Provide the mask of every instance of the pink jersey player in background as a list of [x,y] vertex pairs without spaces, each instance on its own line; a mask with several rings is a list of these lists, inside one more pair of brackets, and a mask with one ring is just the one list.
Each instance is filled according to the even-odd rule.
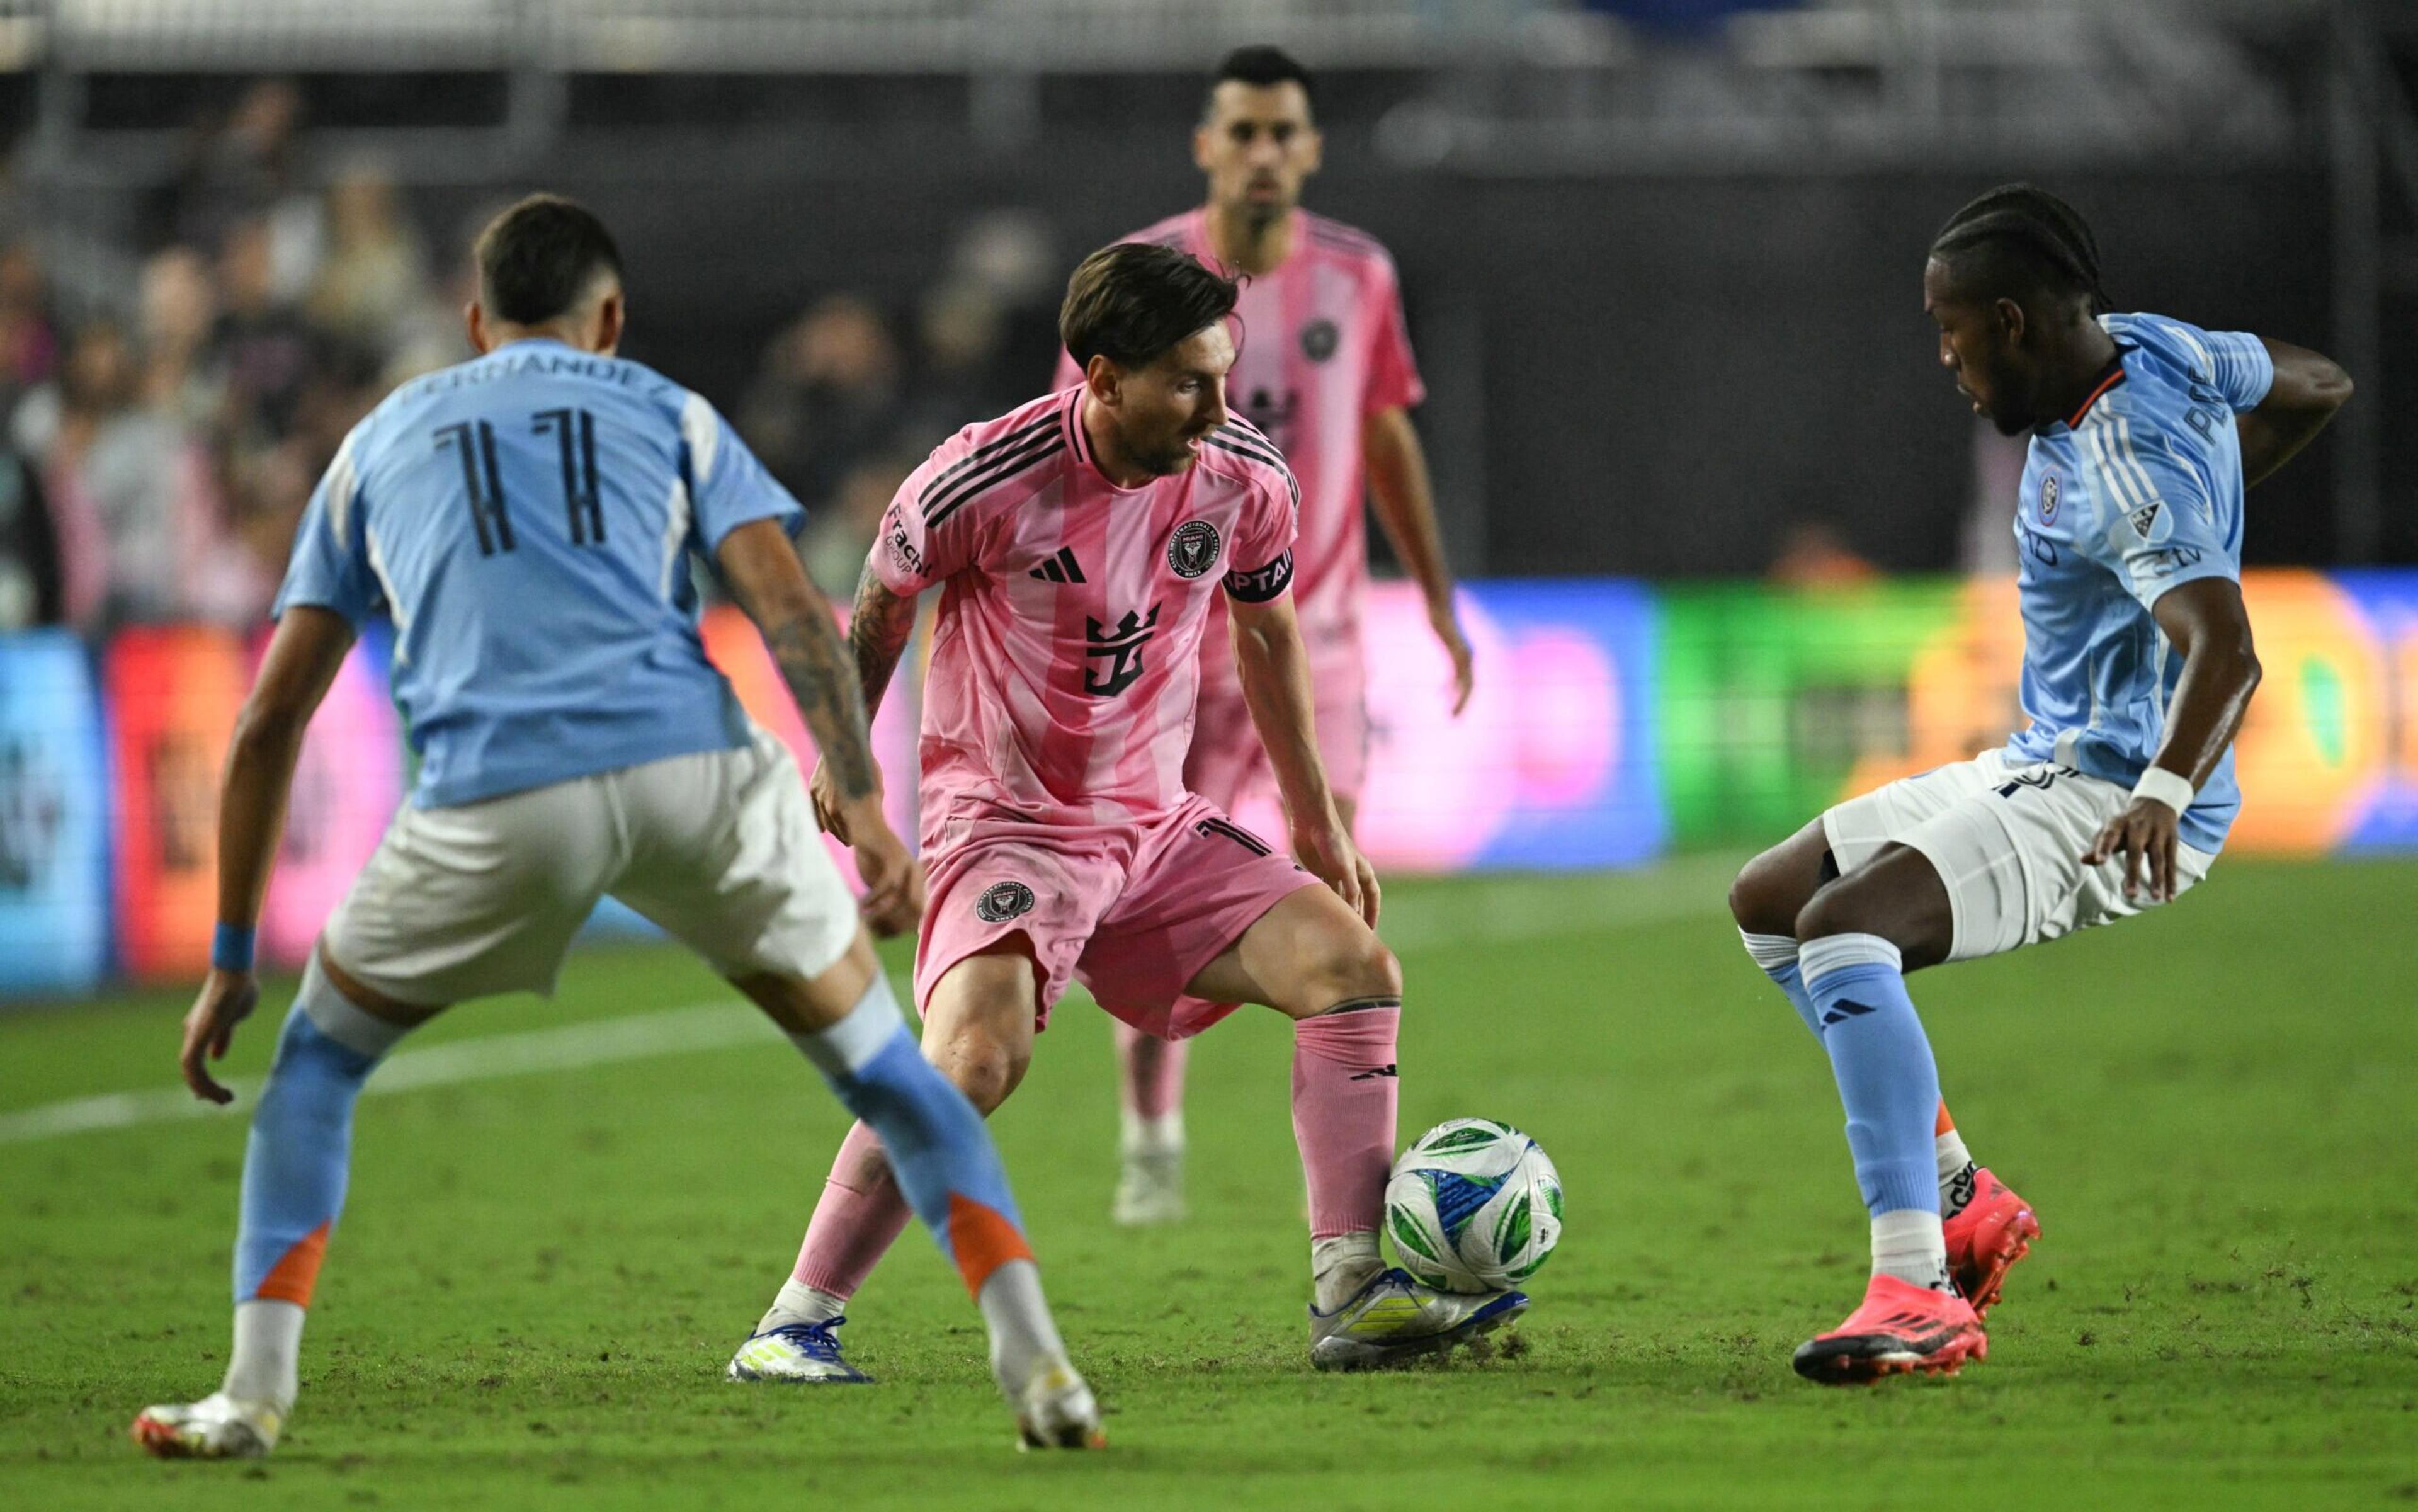
[[[1265,46],[1238,49],[1218,65],[1193,141],[1194,160],[1207,177],[1208,202],[1127,237],[1174,247],[1242,279],[1240,350],[1228,385],[1233,410],[1276,443],[1292,466],[1301,489],[1294,599],[1311,669],[1318,742],[1345,827],[1354,824],[1366,773],[1370,738],[1360,621],[1368,577],[1364,489],[1399,561],[1425,593],[1431,625],[1455,666],[1455,714],[1467,703],[1473,681],[1472,652],[1454,614],[1453,583],[1437,530],[1424,451],[1407,411],[1425,398],[1406,333],[1394,266],[1384,247],[1363,232],[1297,208],[1302,184],[1322,161],[1309,72],[1282,51]],[[1184,1215],[1182,1094],[1186,1047],[1120,1022],[1117,1031],[1123,1099],[1123,1171],[1112,1210],[1119,1223],[1171,1222]],[[1203,639],[1199,713],[1184,776],[1189,788],[1227,812],[1254,817],[1279,799],[1265,750],[1253,727],[1222,626],[1213,626]],[[1071,358],[1061,357],[1060,388],[1081,378]]]
[[[1226,405],[1236,286],[1186,252],[1130,242],[1094,252],[1073,274],[1061,335],[1084,364],[1081,382],[957,433],[906,481],[884,517],[857,596],[849,634],[868,708],[877,707],[911,634],[919,593],[941,588],[921,729],[920,814],[930,891],[915,964],[925,1054],[987,1114],[1019,1084],[1050,1007],[1074,979],[1124,1023],[1178,1040],[1252,1000],[1294,1020],[1292,1108],[1311,1215],[1310,1358],[1318,1367],[1369,1368],[1450,1348],[1520,1316],[1525,1295],[1439,1293],[1384,1265],[1377,1238],[1395,1138],[1400,970],[1375,935],[1377,884],[1338,812],[1314,738],[1308,658],[1293,610],[1296,482],[1278,451]],[[882,1145],[862,1122],[844,1140],[792,1272],[761,1328],[816,1341],[747,1378],[858,1383],[834,1336],[844,1307],[909,1217]],[[1284,800],[1296,864],[1186,786],[1204,636],[1227,619],[1247,708]],[[827,772],[812,786],[825,828],[849,838]]]

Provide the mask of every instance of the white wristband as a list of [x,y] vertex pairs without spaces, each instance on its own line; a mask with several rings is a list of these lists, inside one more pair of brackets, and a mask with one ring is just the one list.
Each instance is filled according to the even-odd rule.
[[2189,809],[2196,798],[2196,791],[2188,779],[2167,769],[2152,765],[2146,769],[2132,791],[2134,800],[2150,799],[2168,806],[2179,816]]

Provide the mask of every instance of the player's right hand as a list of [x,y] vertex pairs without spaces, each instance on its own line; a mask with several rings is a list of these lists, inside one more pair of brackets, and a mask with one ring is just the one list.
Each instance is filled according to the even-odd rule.
[[855,811],[845,816],[857,867],[867,890],[859,906],[868,930],[878,938],[890,938],[913,929],[920,921],[926,899],[926,883],[923,866],[880,812],[879,798],[859,801]]
[[235,1093],[213,1078],[207,1070],[206,1061],[222,1059],[229,1049],[235,1028],[254,1010],[260,994],[256,974],[213,969],[183,1022],[183,1040],[179,1060],[184,1080],[197,1098],[221,1105],[232,1103]]
[[1373,929],[1377,924],[1382,897],[1374,871],[1339,821],[1294,825],[1293,832],[1293,850],[1303,866],[1326,884]]

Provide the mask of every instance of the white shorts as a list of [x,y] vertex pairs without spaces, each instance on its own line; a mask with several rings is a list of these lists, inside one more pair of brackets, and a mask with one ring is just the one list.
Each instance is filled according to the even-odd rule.
[[566,948],[603,895],[610,893],[664,928],[727,977],[769,972],[815,977],[841,957],[857,931],[858,909],[820,838],[796,762],[778,741],[758,729],[749,746],[677,756],[460,806],[401,809],[324,932],[329,958],[362,984],[401,1002],[430,1007],[518,990],[551,993]]
[[[1887,843],[1903,844],[1926,856],[1947,884],[1954,923],[1950,961],[1987,956],[2139,913],[2148,903],[2126,898],[2122,858],[2089,868],[2079,861],[2104,823],[2130,805],[2129,789],[2051,762],[2016,766],[1996,751],[1887,785],[1829,809],[1820,820],[1835,863],[1844,875],[1863,865]],[[2178,848],[2176,894],[2203,879],[2215,856],[2181,844]]]

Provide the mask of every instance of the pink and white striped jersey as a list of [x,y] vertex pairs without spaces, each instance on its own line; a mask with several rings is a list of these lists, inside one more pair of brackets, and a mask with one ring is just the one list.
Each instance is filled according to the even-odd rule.
[[1167,811],[1184,801],[1183,764],[1192,735],[1203,627],[1218,593],[1263,603],[1290,590],[1297,500],[1294,478],[1267,436],[1239,419],[1207,435],[1191,468],[1129,490],[1113,485],[1097,468],[1079,420],[1085,392],[1079,387],[1031,402],[1002,418],[968,427],[941,445],[903,484],[884,516],[871,561],[884,586],[903,596],[943,584],[926,695],[920,743],[922,840],[927,853],[946,848],[975,819],[1010,817],[1062,824],[1125,824]]
[[[1295,552],[1297,613],[1312,652],[1330,643],[1357,648],[1359,607],[1367,579],[1362,435],[1366,419],[1388,408],[1416,406],[1426,397],[1407,337],[1395,267],[1385,249],[1371,237],[1339,222],[1295,209],[1291,252],[1279,267],[1246,282],[1237,306],[1239,357],[1228,378],[1228,405],[1274,442],[1302,485],[1302,510]],[[1219,266],[1209,239],[1205,208],[1196,207],[1123,238],[1174,246],[1213,267]],[[1061,388],[1081,381],[1071,357],[1062,352],[1058,375]],[[1209,648],[1212,659],[1225,656],[1222,641]]]

